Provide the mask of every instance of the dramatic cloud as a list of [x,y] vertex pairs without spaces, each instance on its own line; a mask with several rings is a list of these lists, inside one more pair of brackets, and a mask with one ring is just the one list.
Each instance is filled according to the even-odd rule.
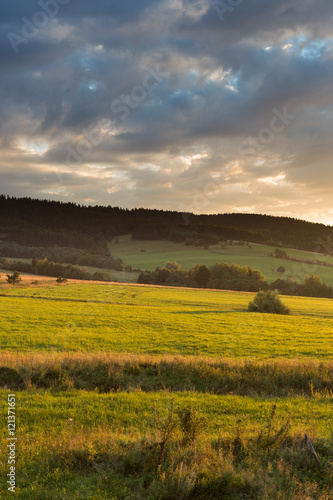
[[285,215],[333,224],[331,149],[333,125],[333,3],[328,0],[238,0],[125,0],[121,1],[89,0],[17,0],[0,6],[0,56],[2,71],[0,83],[0,160],[1,192],[6,194],[129,207],[139,206],[205,213],[228,212],[255,212]]

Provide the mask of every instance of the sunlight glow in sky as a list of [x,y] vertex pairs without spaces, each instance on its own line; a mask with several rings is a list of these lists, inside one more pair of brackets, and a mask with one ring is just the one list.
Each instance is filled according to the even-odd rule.
[[326,0],[295,0],[242,2],[221,18],[212,1],[176,0],[101,0],[73,2],[60,6],[58,14],[29,38],[24,39],[23,17],[32,21],[39,3],[16,0],[15,5],[4,1],[0,8],[0,54],[2,73],[0,84],[0,136],[1,156],[0,160],[1,194],[57,199],[82,203],[192,211],[196,213],[251,212],[285,215],[333,225],[332,185],[333,171],[331,164],[333,123],[333,3]]

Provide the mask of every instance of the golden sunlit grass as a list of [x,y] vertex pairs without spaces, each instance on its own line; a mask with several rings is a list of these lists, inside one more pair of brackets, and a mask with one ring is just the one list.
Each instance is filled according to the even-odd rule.
[[333,397],[333,360],[318,361],[314,359],[296,360],[280,359],[272,361],[245,359],[212,358],[201,356],[135,355],[116,353],[63,353],[55,352],[43,353],[2,352],[0,356],[0,384],[12,389],[50,388],[54,390],[74,389],[95,390],[100,392],[129,391],[143,391],[148,392],[162,390],[181,391],[188,390],[213,394],[268,395],[281,396],[300,395]]
[[[294,313],[290,318],[249,313],[246,308],[253,295],[237,292],[203,291],[116,285],[70,283],[57,286],[47,281],[35,286],[27,282],[18,287],[2,286],[0,300],[2,326],[0,360],[0,412],[6,416],[7,393],[16,393],[17,439],[17,499],[45,498],[53,500],[73,498],[91,499],[160,500],[221,499],[240,500],[249,499],[326,500],[332,497],[333,442],[332,438],[333,362],[331,358],[333,309],[331,300],[288,297],[282,298]],[[309,434],[318,454],[322,470],[317,469],[311,455],[302,449],[304,433]],[[0,438],[0,464],[2,471],[7,469],[7,437],[4,432]],[[6,479],[4,474],[0,488],[6,492]]]
[[[190,392],[162,392],[145,394],[140,392],[109,394],[82,391],[56,392],[32,390],[17,394],[17,444],[19,448],[17,497],[21,499],[40,498],[56,499],[77,498],[168,499],[221,498],[221,490],[227,499],[251,499],[273,498],[294,499],[308,491],[317,492],[313,498],[330,498],[330,489],[333,443],[330,437],[331,400],[326,399],[284,398],[277,401],[277,409],[272,417],[272,398],[239,397],[234,395],[220,396]],[[305,431],[311,435],[319,455],[322,471],[313,468],[312,457],[302,451],[302,438]],[[2,435],[0,442],[2,450],[0,462],[3,471],[6,467],[6,439]],[[1,412],[6,411],[6,391],[1,391]],[[169,432],[160,457],[161,445],[166,427]],[[270,427],[272,444],[267,443],[265,435]],[[5,478],[1,484],[5,492]],[[187,414],[190,420],[183,420]]]
[[2,350],[41,351],[54,351],[121,352],[159,354],[201,355],[223,357],[293,358],[304,357],[333,358],[332,300],[297,297],[284,297],[283,301],[292,311],[292,316],[251,313],[247,310],[248,304],[253,295],[249,293],[184,289],[176,289],[118,285],[92,284],[79,285],[74,283],[63,286],[0,288],[0,311],[2,322],[0,334],[0,346]]

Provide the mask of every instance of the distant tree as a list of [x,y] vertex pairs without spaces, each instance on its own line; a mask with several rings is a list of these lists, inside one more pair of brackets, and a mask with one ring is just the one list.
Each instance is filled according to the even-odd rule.
[[148,271],[144,271],[139,274],[137,281],[137,283],[142,284],[153,284],[154,282],[154,275],[152,272]]
[[296,282],[289,279],[283,279],[279,278],[269,285],[271,290],[277,290],[279,294],[280,293],[281,293],[285,295],[293,295],[298,294],[299,288],[300,288],[300,284]]
[[187,272],[180,269],[178,269],[170,272],[170,274],[165,283],[168,286],[179,286],[184,287],[182,286],[187,286],[188,274]]
[[169,270],[171,271],[178,270],[181,268],[181,265],[176,262],[172,261],[168,261],[165,265],[164,267]]
[[15,270],[12,275],[7,274],[6,276],[7,276],[6,282],[9,284],[13,284],[13,285],[17,284],[21,282],[21,278],[20,273],[16,270]]
[[252,291],[256,291],[267,288],[268,286],[263,275],[260,270],[255,270],[248,266],[243,267],[233,264],[230,265],[226,263],[215,263],[210,269],[211,278],[208,284],[209,289],[210,288],[235,290]]
[[165,284],[165,283],[169,277],[171,272],[170,270],[164,267],[165,268],[161,269],[157,268],[155,271],[155,278],[154,280],[156,284]]
[[195,267],[191,273],[191,277],[193,277],[195,283],[198,287],[202,288],[206,288],[208,283],[210,279],[210,272],[206,266],[204,265],[199,265]]
[[282,314],[287,315],[291,314],[290,309],[282,303],[276,291],[268,290],[263,291],[259,291],[256,295],[253,301],[249,303],[248,310],[251,312],[256,312],[276,314]]
[[282,274],[286,272],[286,268],[285,267],[281,265],[281,266],[278,267],[277,272],[280,272],[278,273]]
[[320,276],[315,275],[311,274],[312,275],[307,275],[307,276],[304,281],[304,285],[317,288],[322,284],[322,280],[321,280]]
[[320,289],[322,288],[323,284],[321,278],[318,276],[311,274],[312,275],[307,275],[303,283],[300,287],[300,293],[305,295],[308,296],[319,296],[320,294]]
[[274,256],[277,258],[283,259],[287,259],[288,258],[287,253],[283,250],[279,249],[281,248],[276,248],[274,252]]

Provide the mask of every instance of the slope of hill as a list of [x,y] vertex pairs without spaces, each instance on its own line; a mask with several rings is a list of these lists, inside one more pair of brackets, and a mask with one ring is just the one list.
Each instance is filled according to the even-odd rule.
[[0,199],[0,233],[3,240],[16,242],[26,246],[66,246],[86,249],[92,252],[107,251],[106,242],[116,236],[132,233],[133,239],[162,239],[179,242],[189,240],[211,244],[232,239],[264,243],[333,254],[333,227],[289,218],[254,214],[235,214],[197,215],[158,210],[138,209],[128,210],[117,207],[87,206],[43,200],[35,200],[28,198],[12,198],[1,194]]
[[282,265],[286,270],[282,277],[302,282],[308,274],[314,274],[320,276],[323,282],[333,287],[333,267],[318,265],[317,261],[328,264],[333,266],[333,257],[295,249],[285,249],[288,256],[301,260],[312,260],[312,264],[276,258],[268,254],[274,253],[274,247],[261,244],[240,245],[235,242],[231,245],[225,244],[210,245],[206,250],[202,247],[190,246],[184,244],[162,240],[133,240],[130,235],[121,236],[109,243],[110,253],[116,258],[121,258],[125,266],[151,271],[158,267],[162,268],[167,261],[177,261],[184,270],[188,270],[198,264],[203,264],[208,267],[213,265],[217,262],[225,262],[229,264],[236,264],[242,266],[249,266],[262,272],[269,283],[282,276],[277,270]]

